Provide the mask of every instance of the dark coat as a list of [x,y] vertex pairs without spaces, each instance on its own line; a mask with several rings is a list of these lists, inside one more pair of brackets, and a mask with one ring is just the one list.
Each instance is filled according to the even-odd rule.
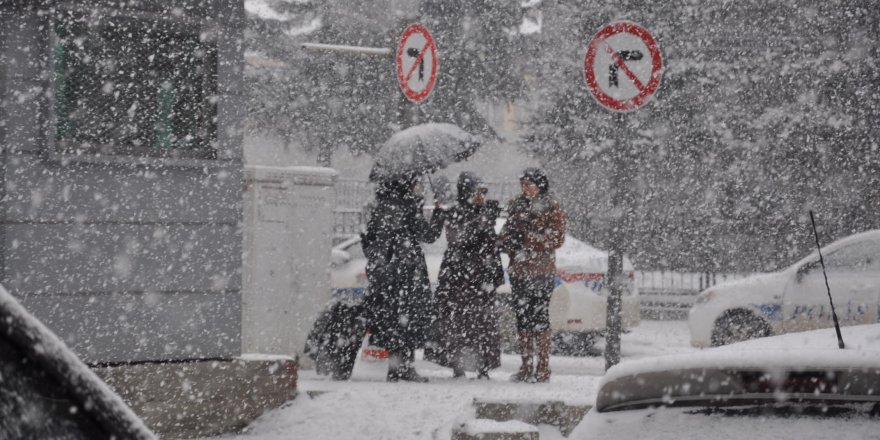
[[413,198],[394,194],[386,194],[383,198],[379,193],[376,206],[371,213],[366,232],[362,235],[362,244],[367,261],[366,272],[369,285],[365,301],[365,312],[371,332],[371,343],[392,352],[413,350],[424,345],[428,328],[432,320],[433,301],[425,258],[420,243],[430,243],[438,238],[442,230],[442,215],[434,215],[430,222],[423,217],[419,201]]
[[496,307],[496,288],[505,282],[494,225],[500,210],[497,203],[488,202],[484,207],[477,207],[467,204],[457,206],[446,213],[446,235],[448,244],[439,274],[439,283],[436,294],[437,318],[433,328],[432,354],[425,357],[444,366],[453,366],[454,356],[471,349],[485,363],[487,368],[497,368],[500,364],[500,340],[498,330]]

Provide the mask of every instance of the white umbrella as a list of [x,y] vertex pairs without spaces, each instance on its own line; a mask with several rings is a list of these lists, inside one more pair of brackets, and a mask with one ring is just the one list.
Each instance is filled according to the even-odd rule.
[[375,157],[375,161],[370,174],[370,180],[376,181],[393,179],[410,175],[429,173],[470,157],[481,144],[481,139],[466,132],[456,125],[447,123],[427,123],[410,127],[395,134],[382,145]]

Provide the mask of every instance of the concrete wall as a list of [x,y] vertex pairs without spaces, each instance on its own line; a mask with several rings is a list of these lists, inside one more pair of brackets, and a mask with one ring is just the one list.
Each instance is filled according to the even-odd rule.
[[[242,295],[242,352],[302,356],[306,337],[317,315],[330,298],[329,271],[335,200],[334,183],[337,173],[332,169],[312,167],[266,167],[248,165],[246,169],[246,188],[244,198],[244,285]],[[300,358],[301,366],[308,367],[310,363],[308,358]]]
[[242,429],[264,413],[296,397],[297,365],[291,358],[262,356],[238,358],[226,361],[202,361],[163,363],[149,363],[134,365],[100,367],[93,369],[130,407],[152,431],[163,439],[197,438],[218,435]]
[[[240,127],[243,114],[240,37],[243,26],[243,4],[234,0],[161,1],[144,1],[121,13],[159,20],[183,20],[216,37],[218,56],[218,81],[216,159],[177,159],[88,154],[66,155],[54,147],[51,55],[49,2],[4,2],[0,8],[0,63],[2,70],[2,158],[0,162],[0,281],[33,313],[42,320],[88,363],[231,357],[240,353],[241,223],[242,152]],[[66,3],[92,9],[114,10],[120,2],[87,1]]]

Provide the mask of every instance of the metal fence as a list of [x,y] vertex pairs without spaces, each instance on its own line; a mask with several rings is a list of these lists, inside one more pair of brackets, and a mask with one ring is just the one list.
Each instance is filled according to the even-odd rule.
[[686,319],[688,311],[694,303],[695,299],[699,292],[718,283],[745,277],[748,274],[729,274],[685,272],[651,271],[636,271],[636,284],[639,290],[642,317],[646,319],[669,320]]
[[374,195],[374,185],[369,181],[341,178],[335,182],[336,206],[334,210],[334,243],[340,242],[359,233],[366,222],[367,207],[372,202]]

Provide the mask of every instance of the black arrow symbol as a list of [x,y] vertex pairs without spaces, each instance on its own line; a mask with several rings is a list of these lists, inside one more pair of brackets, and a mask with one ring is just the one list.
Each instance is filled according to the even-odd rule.
[[[417,48],[407,48],[407,55],[413,58],[418,59],[420,52]],[[419,64],[418,79],[423,82],[424,79],[424,59],[422,59]]]
[[[623,61],[636,61],[641,60],[643,56],[642,52],[637,50],[630,51],[626,51],[626,50],[617,52],[620,57]],[[618,70],[619,68],[617,64],[611,64],[609,67],[609,86],[619,87],[618,80]]]

